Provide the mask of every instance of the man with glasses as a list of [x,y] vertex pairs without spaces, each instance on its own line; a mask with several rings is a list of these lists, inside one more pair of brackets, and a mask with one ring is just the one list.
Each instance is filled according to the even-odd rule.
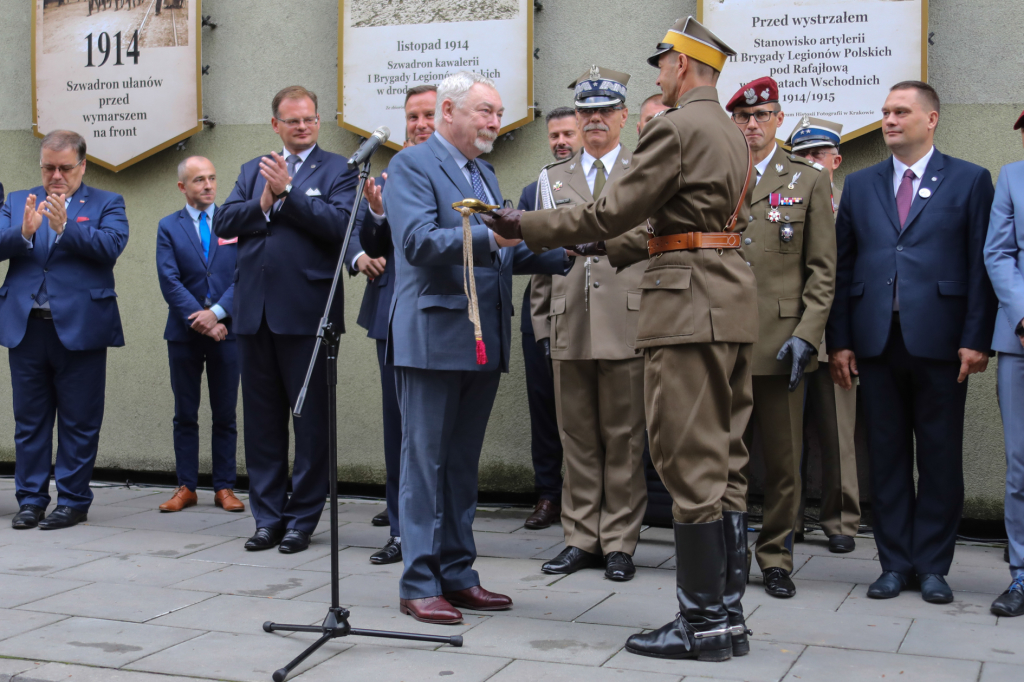
[[[644,359],[634,351],[640,302],[640,282],[647,262],[636,262],[619,272],[609,259],[632,247],[635,235],[628,233],[587,254],[565,277],[553,277],[549,300],[541,303],[549,311],[551,352],[557,414],[565,462],[561,515],[566,547],[558,556],[542,565],[543,573],[569,574],[585,568],[603,568],[608,579],[625,582],[635,577],[633,558],[647,501],[643,462],[645,423],[643,396]],[[544,168],[539,179],[537,208],[583,205],[599,199],[607,186],[629,170],[633,155],[619,141],[629,115],[625,103],[629,75],[594,65],[568,87],[575,90],[575,120],[582,139],[582,149],[568,159]],[[646,246],[646,229],[642,228],[641,243]]]
[[[327,496],[328,424],[325,352],[319,354],[301,418],[294,418],[295,456],[291,479],[292,494],[288,496],[289,446],[288,418],[302,387],[327,300],[355,196],[357,173],[347,168],[347,159],[316,146],[320,125],[315,94],[299,85],[281,89],[273,99],[271,125],[284,144],[283,152],[259,157],[244,164],[232,193],[219,209],[213,227],[222,244],[237,243],[237,270],[232,315],[241,368],[245,454],[250,483],[250,505],[258,530],[245,544],[246,550],[265,550],[278,545],[283,554],[306,550]],[[330,314],[331,322],[343,329],[343,294],[339,291]]]
[[[753,413],[745,436],[749,449],[754,422],[760,427],[765,467],[763,521],[754,552],[763,574],[765,592],[777,598],[794,597],[792,542],[800,501],[800,467],[803,439],[804,371],[817,369],[816,348],[820,345],[834,294],[836,262],[836,242],[829,176],[820,165],[786,153],[776,142],[776,133],[783,120],[777,83],[766,76],[742,86],[725,107],[747,139],[756,173],[748,224],[743,235],[742,253],[753,269],[757,282],[759,332],[752,359]],[[730,488],[737,491],[746,487],[745,472],[734,466],[730,468]]]
[[[57,130],[44,136],[41,146],[42,187],[13,192],[0,211],[0,259],[9,261],[7,276],[0,290],[0,344],[10,349],[9,354],[15,423],[16,493],[20,509],[11,522],[14,529],[62,529],[85,521],[93,498],[89,485],[96,456],[104,409],[107,348],[124,346],[113,273],[114,265],[127,244],[129,229],[122,196],[88,187],[82,182],[86,167],[86,141],[75,132]],[[48,516],[52,438],[55,416],[57,420],[58,442],[55,466],[58,505]]]
[[[821,451],[822,488],[819,522],[828,539],[829,551],[835,553],[853,552],[860,521],[860,506],[854,433],[856,418],[856,385],[849,392],[835,385],[828,370],[826,346],[824,340],[818,350],[819,369],[808,375],[805,411],[817,427]],[[842,124],[804,115],[795,127],[786,143],[794,154],[822,166],[828,172],[833,195],[832,205],[834,213],[840,201],[834,187],[834,172],[843,161],[839,149]],[[803,533],[802,505],[795,528],[798,535]]]

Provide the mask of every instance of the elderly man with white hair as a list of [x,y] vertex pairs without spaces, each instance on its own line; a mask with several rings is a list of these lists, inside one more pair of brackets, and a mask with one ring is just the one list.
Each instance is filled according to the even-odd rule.
[[391,162],[383,199],[393,236],[397,282],[390,312],[388,354],[393,358],[402,423],[400,502],[404,570],[400,583],[401,612],[423,622],[454,624],[462,621],[461,608],[479,611],[504,610],[513,606],[510,598],[484,590],[473,566],[476,556],[472,527],[477,496],[479,456],[501,373],[508,371],[511,342],[512,274],[564,274],[572,264],[563,248],[535,256],[517,240],[506,240],[487,229],[475,215],[469,220],[470,242],[464,251],[463,216],[451,205],[468,198],[499,206],[503,201],[492,166],[476,158],[490,151],[499,132],[503,106],[493,81],[473,72],[459,72],[444,80],[438,88],[435,132],[426,142],[402,151]]

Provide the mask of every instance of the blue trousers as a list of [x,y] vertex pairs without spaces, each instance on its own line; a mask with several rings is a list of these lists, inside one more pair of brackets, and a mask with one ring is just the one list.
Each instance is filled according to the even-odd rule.
[[997,390],[1003,422],[1007,468],[1004,507],[1005,525],[1009,543],[1011,577],[1024,577],[1024,355],[998,353]]
[[382,395],[383,434],[386,476],[386,500],[391,536],[401,537],[399,518],[399,494],[402,432],[401,413],[398,401],[394,366],[386,361],[386,341],[376,340],[378,363],[381,377]]
[[58,437],[55,472],[58,495],[57,504],[83,511],[89,510],[93,497],[89,484],[95,462],[104,409],[107,348],[85,351],[68,351],[59,340],[52,320],[29,318],[23,341],[9,352],[15,423],[15,468],[16,496],[19,504],[30,504],[45,508],[51,500],[49,489],[53,426],[56,417]]
[[237,445],[236,410],[239,381],[239,370],[236,340],[216,341],[209,337],[197,334],[187,342],[168,342],[171,386],[175,401],[173,425],[173,438],[178,482],[194,492],[198,483],[199,453],[199,433],[198,416],[201,399],[201,380],[205,365],[212,416],[212,474],[214,490],[233,489],[236,481],[236,451]]
[[400,515],[403,528],[402,543],[404,571],[399,584],[400,597],[406,599],[431,597],[480,585],[479,576],[472,567],[476,557],[472,526],[475,515],[478,489],[478,465],[486,428],[499,383],[500,372],[448,371],[395,367],[395,373],[402,416]]

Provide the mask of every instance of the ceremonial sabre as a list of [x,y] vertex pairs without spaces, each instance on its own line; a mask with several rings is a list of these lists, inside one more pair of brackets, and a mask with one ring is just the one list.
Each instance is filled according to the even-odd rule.
[[485,213],[497,218],[493,212],[498,206],[489,205],[477,199],[465,199],[459,202],[454,202],[451,207],[460,212],[463,219],[463,246],[464,288],[469,302],[468,309],[469,318],[473,325],[476,343],[476,359],[478,366],[487,364],[486,348],[483,340],[474,270],[472,236],[470,225],[470,216],[475,213]]

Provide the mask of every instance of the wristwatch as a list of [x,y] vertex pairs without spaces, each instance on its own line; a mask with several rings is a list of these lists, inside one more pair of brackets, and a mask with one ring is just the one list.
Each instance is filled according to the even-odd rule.
[[281,193],[276,195],[274,199],[279,200],[285,197],[290,193],[292,189],[292,185],[289,183]]

